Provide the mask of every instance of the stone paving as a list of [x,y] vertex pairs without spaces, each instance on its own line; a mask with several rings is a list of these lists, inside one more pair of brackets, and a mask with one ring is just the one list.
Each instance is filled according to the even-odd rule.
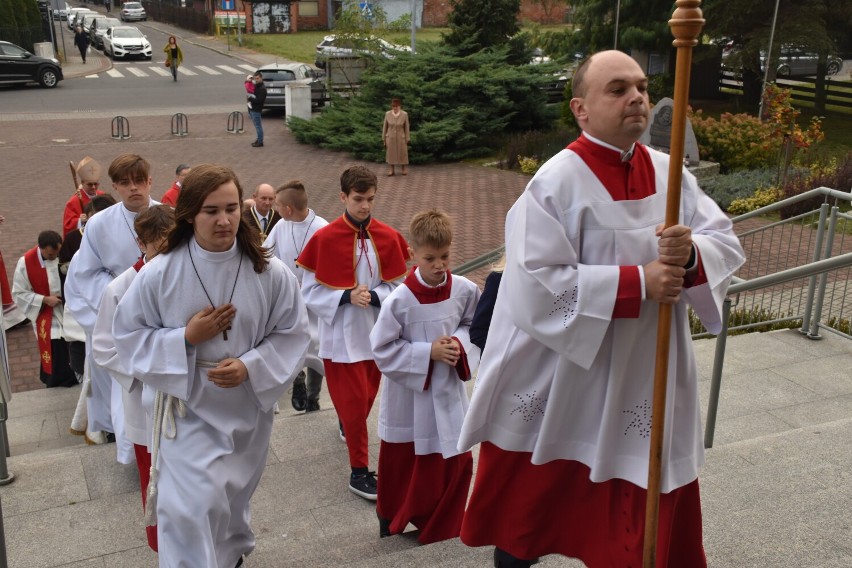
[[[832,337],[816,343],[789,331],[730,338],[716,436],[702,478],[706,545],[710,567],[777,567],[841,568],[852,565],[849,476],[852,466],[852,380],[849,373],[852,355],[849,342]],[[0,211],[8,220],[0,229],[0,241],[10,278],[17,258],[33,245],[39,230],[60,227],[63,204],[73,191],[67,164],[90,154],[104,165],[121,152],[137,152],[152,161],[155,199],[169,187],[176,163],[210,161],[232,165],[248,193],[259,182],[279,183],[297,177],[306,183],[313,208],[328,219],[340,215],[337,180],[342,169],[359,162],[382,174],[384,165],[360,162],[346,155],[297,144],[279,116],[265,117],[266,148],[251,149],[252,132],[236,136],[225,132],[228,112],[242,109],[241,100],[208,115],[188,112],[190,136],[172,137],[169,114],[130,117],[133,138],[119,142],[110,137],[110,116],[93,113],[17,116],[0,113],[0,190],[3,196]],[[134,469],[116,464],[110,446],[86,447],[65,432],[80,388],[43,390],[38,382],[36,346],[29,326],[8,332],[16,398],[10,403],[9,436],[13,452],[8,464],[18,479],[0,490],[10,567],[153,568],[157,560],[145,546],[139,520],[138,483]],[[253,517],[259,545],[247,564],[252,568],[352,566],[369,567],[430,566],[469,567],[490,565],[489,550],[467,548],[457,540],[419,548],[410,534],[379,540],[372,506],[347,492],[341,474],[347,461],[344,446],[337,440],[335,415],[325,394],[322,413],[301,417],[286,409],[276,420],[267,472],[255,497]],[[522,174],[465,164],[414,165],[409,176],[381,177],[375,215],[404,231],[412,214],[427,207],[442,207],[456,219],[455,262],[460,264],[501,245],[504,216],[529,179]],[[701,381],[702,406],[706,406],[714,340],[695,342]],[[65,66],[67,80],[109,64],[93,56],[85,67],[71,58]],[[578,567],[577,561],[548,556],[540,565]],[[239,51],[233,54],[250,63],[263,63],[262,55]],[[480,284],[489,270],[485,267],[470,276]],[[221,50],[211,39],[187,38]],[[372,462],[376,460],[376,438],[372,435]],[[370,429],[375,433],[375,408]]]

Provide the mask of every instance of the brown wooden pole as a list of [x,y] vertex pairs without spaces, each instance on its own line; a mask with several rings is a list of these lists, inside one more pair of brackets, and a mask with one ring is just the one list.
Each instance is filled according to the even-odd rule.
[[[669,23],[674,39],[673,44],[677,50],[672,123],[665,223],[666,227],[677,224],[679,218],[685,134],[692,52],[705,21],[700,10],[701,0],[676,0],[676,8]],[[650,446],[643,557],[643,568],[655,568],[659,513],[659,501],[662,467],[662,449],[665,427],[667,382],[672,310],[671,304],[660,304],[659,308]]]
[[75,194],[78,200],[79,204],[81,208],[81,214],[85,214],[84,210],[84,206],[83,202],[75,165],[74,165],[73,161],[69,161],[69,165],[74,186]]

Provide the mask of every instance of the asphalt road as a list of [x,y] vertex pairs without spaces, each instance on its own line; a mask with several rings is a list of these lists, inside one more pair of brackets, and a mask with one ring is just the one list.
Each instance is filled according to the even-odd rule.
[[[81,113],[104,112],[114,114],[142,114],[187,111],[198,112],[203,109],[217,111],[227,108],[243,108],[245,99],[243,82],[251,67],[244,62],[212,50],[186,42],[180,42],[185,59],[177,82],[173,81],[169,71],[164,65],[165,55],[162,50],[169,36],[144,22],[133,23],[146,35],[152,46],[153,58],[150,62],[142,59],[120,60],[113,61],[113,68],[82,77],[66,79],[55,89],[43,89],[32,86],[0,86],[0,107],[3,113]],[[87,60],[95,72],[99,67],[98,59],[106,56],[92,48]],[[72,34],[67,33],[67,27],[63,32],[67,53],[76,55]]]

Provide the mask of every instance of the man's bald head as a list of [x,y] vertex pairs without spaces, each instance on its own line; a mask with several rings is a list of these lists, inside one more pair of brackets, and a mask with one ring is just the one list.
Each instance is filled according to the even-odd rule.
[[647,125],[649,106],[647,91],[647,78],[638,63],[625,53],[613,49],[592,55],[578,67],[572,80],[573,98],[569,103],[580,127],[591,136],[626,150],[639,138]]
[[255,202],[255,207],[260,215],[264,216],[268,214],[271,209],[274,202],[275,190],[273,186],[269,184],[263,183],[258,185],[253,195],[252,196]]

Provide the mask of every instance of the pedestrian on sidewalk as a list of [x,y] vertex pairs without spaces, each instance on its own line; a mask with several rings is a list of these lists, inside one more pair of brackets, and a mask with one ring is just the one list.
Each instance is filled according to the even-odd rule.
[[250,93],[248,87],[246,87],[247,95],[247,103],[249,115],[256,130],[257,136],[256,140],[251,145],[254,147],[263,147],[264,143],[264,136],[262,124],[262,112],[265,102],[267,91],[263,81],[262,74],[258,71],[253,76],[254,92]]
[[176,36],[169,36],[167,45],[162,49],[166,54],[165,66],[170,68],[174,81],[177,82],[178,68],[182,63],[183,59],[182,48],[177,43]]
[[400,165],[402,175],[407,175],[407,169],[409,161],[408,154],[408,146],[410,139],[410,131],[409,118],[407,112],[402,110],[402,101],[395,97],[391,102],[391,109],[385,113],[382,136],[386,152],[386,162],[389,167],[386,175],[391,176],[395,175],[395,165]]
[[105,9],[107,13],[110,13],[111,11],[111,0],[105,0],[104,3]]
[[87,54],[90,44],[90,38],[88,34],[84,32],[81,26],[77,26],[76,29],[74,39],[74,44],[79,51],[84,65],[86,62]]

